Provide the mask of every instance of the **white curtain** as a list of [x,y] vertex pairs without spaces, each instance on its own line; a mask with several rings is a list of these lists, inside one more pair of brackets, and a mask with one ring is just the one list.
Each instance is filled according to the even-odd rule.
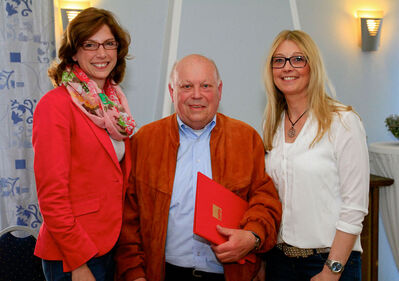
[[399,271],[399,142],[395,144],[386,144],[386,149],[381,143],[379,148],[370,146],[370,169],[372,174],[374,174],[394,179],[394,184],[390,186],[380,188],[379,191],[380,198],[379,207],[385,230],[392,252],[396,265]]
[[0,133],[0,229],[15,225],[23,225],[38,231],[42,222],[42,218],[38,206],[33,168],[33,151],[31,142],[32,132],[32,116],[36,105],[41,96],[51,89],[52,87],[47,75],[47,70],[55,55],[53,0],[0,0]]

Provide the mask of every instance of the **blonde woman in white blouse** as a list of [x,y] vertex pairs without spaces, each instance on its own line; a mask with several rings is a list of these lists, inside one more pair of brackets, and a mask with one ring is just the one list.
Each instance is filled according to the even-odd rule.
[[265,112],[264,135],[264,142],[266,150],[266,171],[273,179],[283,205],[283,215],[276,247],[269,252],[266,258],[266,276],[268,281],[324,280],[361,280],[361,266],[360,255],[362,251],[360,240],[363,219],[368,210],[369,164],[365,130],[359,117],[351,108],[336,101],[327,94],[326,85],[329,85],[319,50],[308,34],[297,30],[292,31],[284,30],[275,38],[266,62],[264,77],[268,101]]

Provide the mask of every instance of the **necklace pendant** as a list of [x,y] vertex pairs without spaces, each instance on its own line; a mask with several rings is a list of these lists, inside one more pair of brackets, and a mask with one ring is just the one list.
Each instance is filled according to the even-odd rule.
[[292,138],[295,137],[296,133],[295,129],[293,128],[295,127],[291,127],[288,131],[288,137]]

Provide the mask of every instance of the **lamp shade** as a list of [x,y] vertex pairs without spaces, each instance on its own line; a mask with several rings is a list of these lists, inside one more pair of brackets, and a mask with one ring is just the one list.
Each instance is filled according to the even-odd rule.
[[380,37],[383,19],[383,11],[358,11],[356,15],[360,18],[361,38],[361,46],[363,51],[375,51],[378,49],[380,42]]

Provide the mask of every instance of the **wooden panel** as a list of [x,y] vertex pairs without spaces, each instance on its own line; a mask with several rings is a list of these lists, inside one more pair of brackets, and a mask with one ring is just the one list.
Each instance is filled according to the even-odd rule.
[[384,186],[388,186],[393,184],[394,180],[392,179],[374,175],[370,174],[370,179],[369,208],[369,213],[365,218],[363,224],[363,230],[361,236],[361,241],[363,249],[362,260],[362,281],[378,281],[378,248],[379,206],[379,188]]

